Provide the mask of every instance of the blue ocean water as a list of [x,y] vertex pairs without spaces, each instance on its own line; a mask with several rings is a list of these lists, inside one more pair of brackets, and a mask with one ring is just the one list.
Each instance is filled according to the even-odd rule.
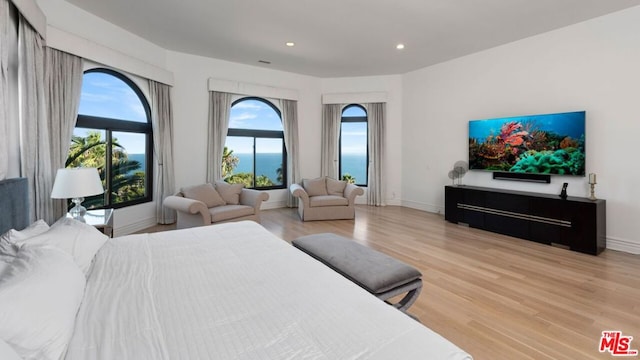
[[[367,180],[367,162],[366,154],[346,154],[341,158],[343,159],[342,170],[343,173],[348,173],[353,176],[358,184],[366,184]],[[275,183],[277,179],[277,169],[281,167],[281,154],[277,153],[256,153],[258,167],[256,171],[258,175],[266,175]],[[252,154],[248,153],[233,153],[240,159],[234,173],[248,172],[252,172],[253,164]],[[146,162],[145,154],[128,154],[128,159],[140,162],[141,167],[138,171],[145,170]]]
[[[342,167],[343,173],[348,173],[355,177],[357,183],[361,184],[366,183],[366,175],[367,171],[366,154],[350,154],[348,155],[343,155],[343,162]],[[256,173],[259,175],[266,175],[275,182],[277,178],[277,169],[281,167],[281,154],[277,153],[256,153],[257,166]],[[233,153],[240,159],[234,173],[248,172],[252,172],[253,166],[253,155],[249,153]]]
[[141,165],[140,169],[134,171],[145,171],[146,169],[146,159],[145,154],[128,154],[128,159],[134,161],[138,161]]
[[[265,175],[275,183],[277,183],[277,169],[282,167],[282,155],[278,153],[259,153],[255,155],[257,164],[256,173],[258,176]],[[250,173],[253,172],[253,154],[249,153],[234,153],[234,155],[238,157],[239,161],[234,171],[234,174],[246,172]]]
[[342,154],[342,162],[341,166],[342,174],[350,174],[355,180],[356,184],[367,184],[367,158],[366,154]]

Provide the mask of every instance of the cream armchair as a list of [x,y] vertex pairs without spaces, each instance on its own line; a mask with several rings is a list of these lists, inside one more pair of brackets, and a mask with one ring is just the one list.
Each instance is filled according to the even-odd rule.
[[206,184],[183,188],[179,193],[165,198],[163,205],[177,211],[177,229],[243,220],[252,220],[260,223],[260,211],[262,202],[268,200],[269,196],[267,192],[244,188],[238,184],[228,184],[223,181],[219,181],[214,185]]
[[303,221],[320,220],[355,219],[355,200],[356,196],[364,194],[364,190],[357,186],[346,182],[325,177],[316,179],[304,179],[301,184],[294,184],[290,186],[290,191],[292,195],[299,198],[298,209],[300,217]]

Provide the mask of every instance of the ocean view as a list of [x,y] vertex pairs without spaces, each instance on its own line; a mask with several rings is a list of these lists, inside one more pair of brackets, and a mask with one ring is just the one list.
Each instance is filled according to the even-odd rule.
[[[265,175],[275,183],[277,183],[277,169],[282,167],[281,161],[282,157],[281,154],[275,153],[258,153],[256,156],[257,165],[256,172],[257,176]],[[253,154],[247,153],[234,153],[234,155],[238,157],[239,161],[234,173],[236,174],[245,172],[249,173],[253,172]]]
[[[256,155],[258,167],[255,172],[259,175],[265,175],[275,182],[277,178],[277,169],[281,167],[281,154],[275,153],[258,153]],[[351,154],[343,156],[343,172],[351,174],[356,179],[357,183],[366,183],[366,154]],[[253,164],[252,154],[248,153],[233,153],[240,159],[234,173],[252,172]]]
[[[349,154],[343,156],[343,163],[342,168],[344,173],[348,173],[356,179],[356,182],[361,184],[366,183],[366,154]],[[267,175],[272,181],[276,182],[277,176],[277,169],[281,167],[281,155],[277,153],[257,153],[257,159],[258,167],[255,172],[259,175]],[[252,154],[248,153],[234,153],[239,159],[238,165],[233,173],[252,172],[253,167],[252,160]],[[128,159],[140,162],[141,167],[138,171],[144,171],[146,160],[144,154],[128,154]]]
[[145,171],[146,169],[146,161],[145,154],[128,154],[128,159],[132,161],[138,161],[141,165],[140,169],[133,171],[130,172],[130,173],[138,171]]

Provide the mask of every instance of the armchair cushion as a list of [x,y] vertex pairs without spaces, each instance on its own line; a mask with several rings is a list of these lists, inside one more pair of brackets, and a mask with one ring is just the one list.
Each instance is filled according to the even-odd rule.
[[342,196],[328,195],[322,196],[315,196],[310,198],[310,207],[334,206],[348,206],[349,204],[348,199]]
[[187,198],[197,200],[202,202],[209,208],[210,208],[227,204],[225,201],[211,184],[203,184],[201,185],[191,186],[182,188],[181,191],[186,199]]
[[215,184],[216,189],[227,204],[232,205],[238,205],[240,201],[240,195],[243,188],[243,184],[230,184],[221,180],[217,180]]
[[327,191],[328,195],[343,196],[344,196],[344,191],[347,184],[347,182],[345,181],[337,180],[330,178],[326,178],[327,187]]
[[254,208],[250,206],[244,205],[227,205],[223,207],[214,208],[210,208],[209,211],[213,223],[219,222],[231,219],[254,215]]
[[313,179],[303,179],[303,187],[307,193],[309,197],[315,196],[319,196],[328,195],[326,183],[326,178],[324,177]]

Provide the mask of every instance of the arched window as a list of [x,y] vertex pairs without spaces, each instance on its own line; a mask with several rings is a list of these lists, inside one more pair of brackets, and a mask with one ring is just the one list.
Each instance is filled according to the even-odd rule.
[[339,149],[340,153],[339,170],[340,178],[354,183],[360,186],[367,186],[368,182],[367,178],[368,166],[368,152],[367,113],[363,106],[352,104],[345,107],[342,112]]
[[267,189],[286,189],[287,170],[286,166],[287,162],[283,128],[280,111],[267,100],[254,97],[247,97],[235,101],[232,105],[230,113],[230,122],[223,156],[222,175],[225,181],[232,183],[242,183],[246,188]]
[[89,70],[84,73],[79,112],[70,147],[66,167],[97,167],[105,189],[105,194],[86,198],[82,205],[88,208],[117,208],[152,201],[152,130],[149,105],[139,88],[127,77],[115,71],[101,68]]

